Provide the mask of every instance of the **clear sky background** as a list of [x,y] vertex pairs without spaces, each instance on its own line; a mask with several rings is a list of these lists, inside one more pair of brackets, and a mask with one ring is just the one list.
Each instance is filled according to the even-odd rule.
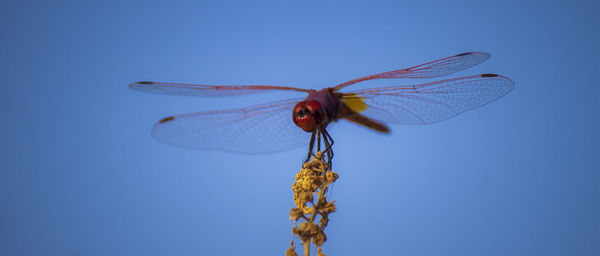
[[299,95],[286,92],[231,98],[196,98],[146,94],[127,89],[130,82],[142,80],[213,84],[266,84],[316,88],[331,86],[356,77],[406,67],[467,51],[487,51],[493,55],[487,62],[453,76],[483,73],[500,73],[516,81],[514,90],[499,100],[440,123],[426,126],[393,126],[389,137],[346,123],[337,124],[330,130],[335,140],[334,168],[341,175],[329,197],[337,201],[338,211],[330,217],[324,251],[331,255],[600,255],[600,111],[598,75],[600,71],[600,10],[597,1],[302,1],[152,1],[3,1],[0,10],[0,109],[2,117],[0,129],[0,255],[283,255],[292,237],[288,211],[293,205],[291,185],[305,155],[306,147],[264,156],[180,149],[156,142],[150,135],[151,126],[162,117],[174,114],[240,107]]

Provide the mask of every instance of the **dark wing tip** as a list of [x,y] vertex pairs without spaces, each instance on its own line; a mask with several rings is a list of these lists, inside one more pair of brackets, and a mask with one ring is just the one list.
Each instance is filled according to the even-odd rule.
[[475,52],[466,52],[464,53],[458,54],[455,56],[463,56],[472,54]]
[[166,122],[174,120],[176,118],[173,116],[168,116],[170,117],[166,117],[160,120],[159,123],[166,123]]
[[497,77],[500,75],[494,74],[482,74],[479,76],[484,77]]
[[485,59],[489,58],[491,55],[490,53],[477,51],[473,51],[469,52],[461,53],[454,56],[457,57],[458,57],[470,55],[479,55],[486,56]]
[[129,84],[129,86],[130,88],[135,89],[141,85],[157,84],[154,82],[144,81],[140,81],[138,82],[134,82]]

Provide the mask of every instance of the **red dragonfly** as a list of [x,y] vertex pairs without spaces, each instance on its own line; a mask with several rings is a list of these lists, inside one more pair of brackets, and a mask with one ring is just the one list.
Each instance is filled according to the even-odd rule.
[[209,85],[151,82],[135,82],[128,85],[132,89],[150,93],[214,97],[245,95],[271,91],[293,91],[307,93],[305,98],[288,99],[244,108],[184,114],[166,117],[157,122],[152,129],[152,134],[155,139],[168,144],[187,148],[248,153],[263,153],[280,151],[304,145],[309,141],[309,151],[307,161],[311,156],[316,138],[320,150],[321,135],[330,161],[333,154],[331,147],[333,141],[326,128],[332,122],[344,119],[383,133],[389,133],[389,128],[381,122],[400,124],[430,124],[447,119],[460,113],[491,102],[505,95],[514,87],[514,83],[507,77],[495,74],[482,74],[460,77],[414,85],[405,85],[340,92],[345,87],[368,80],[402,78],[421,79],[445,76],[477,65],[489,58],[490,54],[482,52],[467,52],[418,65],[413,67],[385,72],[354,79],[335,86],[319,90],[306,89],[284,86],[252,85]]

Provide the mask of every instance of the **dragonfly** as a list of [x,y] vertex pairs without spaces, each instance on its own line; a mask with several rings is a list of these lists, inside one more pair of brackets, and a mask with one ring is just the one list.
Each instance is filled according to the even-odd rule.
[[242,108],[182,114],[165,117],[157,122],[152,129],[152,135],[156,140],[172,145],[186,148],[256,154],[277,152],[302,146],[308,144],[309,149],[306,161],[313,155],[315,140],[319,151],[322,140],[330,163],[333,156],[333,140],[326,128],[332,123],[343,119],[381,133],[391,132],[386,123],[410,125],[435,123],[449,118],[471,109],[487,104],[507,94],[514,86],[514,82],[507,77],[496,74],[479,74],[417,84],[380,87],[343,92],[346,87],[370,80],[407,78],[412,79],[427,79],[445,76],[470,68],[481,63],[490,57],[490,53],[480,52],[466,52],[415,66],[361,77],[330,87],[319,90],[298,88],[287,86],[253,85],[212,85],[142,81],[129,84],[130,88],[139,91],[158,94],[215,97],[248,95],[273,91],[288,91],[304,93],[304,97],[276,101]]

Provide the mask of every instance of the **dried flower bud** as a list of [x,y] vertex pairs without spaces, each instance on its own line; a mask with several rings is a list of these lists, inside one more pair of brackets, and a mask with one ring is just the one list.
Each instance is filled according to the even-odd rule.
[[296,221],[302,217],[304,217],[304,215],[303,211],[297,208],[292,208],[290,211],[289,216],[290,214],[290,219]]
[[293,240],[291,240],[290,246],[291,247],[286,250],[286,256],[298,256],[296,252],[295,253],[295,248],[296,248],[293,243]]
[[320,247],[326,240],[327,239],[325,234],[324,233],[324,232],[319,229],[319,231],[312,237],[312,241],[316,246]]
[[332,183],[334,182],[338,179],[339,175],[337,173],[333,172],[329,172],[326,174],[326,178],[327,182]]

